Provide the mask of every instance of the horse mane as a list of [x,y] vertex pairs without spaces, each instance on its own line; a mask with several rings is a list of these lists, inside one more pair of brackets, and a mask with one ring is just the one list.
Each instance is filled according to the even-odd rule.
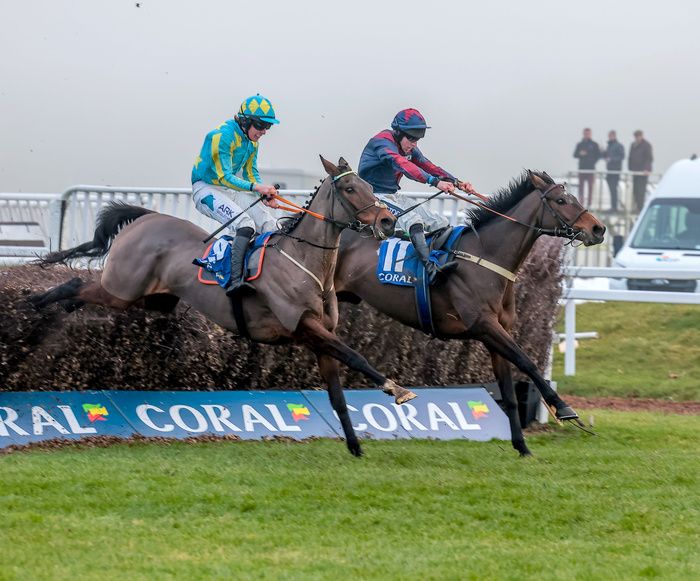
[[[286,216],[278,219],[278,224],[280,222],[279,231],[285,234],[289,234],[294,230],[305,215],[305,212],[300,211],[293,217]],[[308,209],[321,187],[325,179],[322,179],[320,184],[314,188],[314,190],[311,196],[303,206],[304,209]]]
[[[277,223],[281,223],[278,230],[284,234],[291,234],[306,214],[305,212],[299,212],[295,217],[284,217],[279,219]],[[308,209],[315,198],[321,187],[327,178],[325,178],[320,180],[320,184],[314,188],[314,190],[311,196],[303,207],[304,209]],[[342,164],[337,167],[341,172],[351,169],[346,165]]]
[[[521,175],[510,182],[508,186],[500,189],[489,197],[488,201],[484,202],[479,202],[485,207],[500,213],[506,213],[526,197],[526,196],[535,189],[526,170]],[[474,209],[468,210],[466,218],[472,228],[478,228],[484,226],[496,217],[497,215],[484,208],[475,206]],[[554,180],[545,172],[531,172],[544,180],[548,184],[555,184]]]

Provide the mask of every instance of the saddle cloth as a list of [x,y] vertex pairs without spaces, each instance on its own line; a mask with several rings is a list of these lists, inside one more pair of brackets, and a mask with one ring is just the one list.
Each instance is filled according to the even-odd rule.
[[[422,277],[425,268],[410,240],[393,237],[382,242],[379,251],[376,273],[378,279],[381,283],[399,286],[416,286],[416,281]],[[450,251],[467,226],[456,226],[441,249],[432,249],[430,255],[430,261],[438,265],[444,265],[448,260]],[[430,233],[426,237],[429,247],[435,235]]]
[[[198,267],[197,276],[200,283],[212,285],[217,284],[224,288],[229,286],[231,279],[231,243],[234,239],[230,236],[225,235],[212,243],[205,251],[202,258],[197,258],[192,261]],[[252,281],[261,276],[266,249],[270,239],[274,232],[267,232],[255,237],[246,251],[245,263],[246,281]]]

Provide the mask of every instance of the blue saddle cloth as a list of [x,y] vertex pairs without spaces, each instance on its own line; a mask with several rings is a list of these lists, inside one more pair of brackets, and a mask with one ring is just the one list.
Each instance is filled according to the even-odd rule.
[[[226,288],[230,285],[231,279],[231,255],[232,251],[231,244],[234,238],[228,235],[223,235],[213,243],[206,257],[201,259],[197,258],[192,261],[195,265],[200,266],[213,275],[214,279],[221,287]],[[248,264],[252,255],[259,249],[263,247],[267,241],[274,232],[267,232],[257,236],[249,246],[246,252],[245,261],[245,267],[247,273],[248,271]]]
[[[397,238],[391,238],[381,243],[378,259],[377,270],[377,278],[381,283],[402,286],[409,286],[415,288],[417,315],[422,329],[425,333],[438,336],[433,323],[430,296],[429,281],[423,264],[410,241]],[[444,265],[449,260],[449,252],[457,242],[467,226],[457,226],[453,231],[442,249],[430,251],[429,260],[438,265]],[[433,237],[429,235],[426,238],[429,245]]]
[[[424,275],[425,267],[416,252],[410,241],[397,238],[389,238],[380,245],[376,274],[379,281],[384,284],[416,287],[416,281]],[[449,258],[449,252],[460,237],[466,226],[456,226],[442,249],[430,251],[430,261],[440,266],[445,264]],[[433,235],[429,234],[426,238],[429,245]]]

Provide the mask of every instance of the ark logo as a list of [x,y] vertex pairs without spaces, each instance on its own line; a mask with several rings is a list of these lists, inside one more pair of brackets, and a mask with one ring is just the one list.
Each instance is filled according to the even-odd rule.
[[87,414],[89,420],[92,424],[96,421],[106,421],[106,416],[110,415],[107,410],[103,405],[99,404],[86,404],[88,403],[82,405],[83,409]]
[[480,401],[469,400],[468,405],[473,415],[474,419],[478,420],[484,417],[488,417],[489,410],[488,406],[484,403]]
[[287,406],[292,415],[293,421],[297,422],[301,420],[308,420],[310,416],[310,411],[305,405],[301,404],[294,404],[288,403]]

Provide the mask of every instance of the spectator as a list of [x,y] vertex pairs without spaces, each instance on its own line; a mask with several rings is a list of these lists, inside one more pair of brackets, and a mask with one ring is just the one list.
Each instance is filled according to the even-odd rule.
[[573,156],[578,159],[579,179],[579,201],[586,207],[591,206],[593,186],[595,177],[594,171],[596,164],[600,157],[600,149],[597,143],[591,139],[591,129],[586,127],[583,131],[583,139],[576,145]]
[[647,187],[648,177],[652,170],[653,154],[651,144],[643,138],[643,133],[640,129],[634,132],[634,142],[631,144],[628,161],[628,167],[630,171],[637,172],[643,172],[639,175],[633,175],[633,198],[636,212],[640,212],[643,206]]
[[622,163],[625,157],[625,151],[624,147],[617,139],[615,130],[611,130],[608,135],[608,140],[606,149],[601,154],[605,158],[607,171],[616,173],[606,173],[606,180],[609,187],[611,199],[611,209],[617,212],[618,198],[618,185],[620,177],[619,173],[622,168]]

